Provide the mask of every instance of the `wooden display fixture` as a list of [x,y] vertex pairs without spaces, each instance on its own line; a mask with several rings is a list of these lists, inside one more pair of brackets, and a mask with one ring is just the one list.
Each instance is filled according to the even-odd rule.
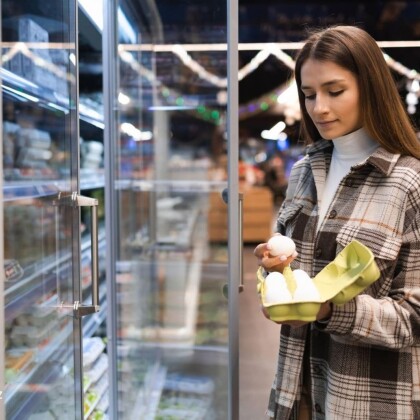
[[[239,189],[243,194],[243,241],[246,243],[265,242],[273,233],[273,203],[271,191],[267,187],[251,186],[242,182]],[[227,204],[223,201],[220,192],[211,192],[209,200],[208,223],[208,229],[209,241],[214,242],[223,242],[227,241],[228,229],[228,223]]]

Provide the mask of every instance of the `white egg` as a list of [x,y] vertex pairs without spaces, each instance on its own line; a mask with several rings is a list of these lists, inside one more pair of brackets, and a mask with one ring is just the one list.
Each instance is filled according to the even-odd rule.
[[293,297],[295,301],[318,301],[321,299],[320,294],[312,279],[310,277],[304,270],[298,269],[293,271],[293,275],[296,283],[296,289]]
[[274,256],[279,256],[279,255],[288,257],[293,254],[296,248],[294,242],[291,238],[284,236],[280,235],[276,235],[271,237],[268,241],[268,245],[270,249],[270,254]]
[[292,301],[292,295],[288,289],[286,281],[284,277],[281,273],[277,272],[273,272],[268,274],[265,280],[265,290],[264,299],[266,303],[287,303]]

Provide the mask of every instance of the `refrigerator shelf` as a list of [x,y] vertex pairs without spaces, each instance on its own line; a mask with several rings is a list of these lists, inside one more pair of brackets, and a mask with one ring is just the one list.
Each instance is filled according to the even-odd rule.
[[[63,181],[55,180],[18,180],[6,180],[3,189],[3,201],[13,201],[21,199],[31,199],[56,196],[61,191],[65,191],[68,184]],[[12,176],[16,178],[20,176],[20,171],[16,169],[10,176]]]
[[[6,322],[9,324],[28,307],[36,303],[43,298],[45,290],[53,291],[57,291],[59,282],[55,271],[55,267],[60,266],[59,278],[63,278],[67,276],[71,275],[70,254],[64,254],[66,255],[48,257],[29,267],[25,267],[25,275],[18,281],[12,283],[5,291],[5,308]],[[98,236],[99,246],[98,244],[99,252],[104,251],[105,247],[105,233],[103,229]],[[82,242],[82,257],[88,253],[90,262],[90,239]],[[39,278],[42,273],[42,279]]]
[[[48,387],[60,378],[61,373],[57,365],[51,363],[51,366],[41,371],[35,372],[38,374],[32,378],[34,382],[23,383],[15,390],[11,393],[16,399],[11,401],[10,392],[8,397],[7,387],[5,391],[6,397],[6,403],[8,408],[7,415],[7,420],[17,420],[27,418],[40,406],[39,403],[45,403],[44,394]],[[45,414],[44,418],[48,418]]]
[[37,381],[37,376],[44,376],[46,370],[45,365],[53,360],[58,360],[63,355],[68,353],[68,349],[66,348],[65,344],[71,334],[71,327],[68,323],[64,328],[59,331],[51,340],[48,344],[43,346],[29,349],[28,350],[32,351],[32,358],[24,365],[28,369],[17,374],[13,382],[13,387],[6,385],[4,396],[7,404],[22,390],[29,384],[46,383],[45,381]]
[[109,407],[109,398],[107,393],[104,393],[95,407],[92,411],[88,418],[88,420],[108,420],[108,416],[107,412]]
[[85,403],[85,407],[84,418],[87,420],[99,404],[102,398],[105,394],[108,388],[108,377],[106,373],[99,379],[99,381],[92,386],[91,389],[86,392],[84,396]]
[[217,192],[222,192],[227,187],[227,183],[224,181],[213,181],[209,179],[203,180],[197,180],[193,179],[181,180],[172,179],[164,180],[156,180],[138,179],[134,180],[122,179],[116,180],[116,187],[118,190],[139,191],[170,192],[174,192],[178,193],[184,192],[190,194]]
[[105,353],[101,353],[97,360],[93,365],[92,368],[87,371],[84,375],[85,379],[84,388],[84,392],[86,393],[92,385],[96,382],[107,372],[108,366],[108,357]]
[[154,374],[153,377],[153,383],[147,397],[147,404],[145,404],[144,395],[140,392],[138,396],[137,400],[135,404],[135,408],[133,412],[137,413],[141,413],[143,420],[153,420],[155,419],[162,393],[166,378],[167,370],[165,367],[160,366]]
[[[177,282],[183,281],[186,282],[179,286],[179,295],[180,302],[179,311],[181,311],[181,319],[179,326],[173,327],[168,324],[173,321],[173,314],[164,312],[161,325],[139,328],[132,326],[120,329],[120,337],[126,339],[143,340],[147,342],[160,343],[170,343],[175,346],[179,345],[183,347],[186,345],[193,346],[195,338],[197,311],[199,295],[201,271],[201,263],[205,249],[205,241],[201,240],[195,244],[190,259],[185,264],[185,273],[187,277],[186,281],[180,277]],[[175,271],[174,266],[175,262],[166,261],[168,269],[166,281],[169,289],[175,290],[174,279],[171,279],[171,273]],[[176,304],[171,300],[170,293],[167,293],[169,301],[166,304]],[[180,265],[180,259],[175,264]],[[176,272],[182,272],[178,267]],[[165,267],[165,261],[162,266]]]
[[[6,179],[3,188],[3,201],[7,202],[19,200],[37,199],[57,196],[60,191],[66,191],[68,188],[68,182],[62,181],[58,179],[44,179],[34,180],[32,176],[26,180],[25,177],[19,169],[15,169],[11,170],[5,170],[5,176],[9,175],[9,180]],[[89,176],[84,177],[84,181],[82,181],[80,187],[81,191],[90,189],[103,188],[105,183],[105,176],[102,169],[92,171],[92,170],[89,171]]]
[[[29,348],[28,347],[25,353],[27,355],[25,363],[19,365],[21,374],[19,374],[20,378],[16,381],[17,377],[14,377],[14,381],[24,384],[25,383],[31,383],[32,378],[37,375],[37,371],[43,369],[43,365],[45,365],[53,354],[55,359],[60,358],[69,352],[63,345],[71,337],[71,328],[68,323],[57,335],[53,336],[53,339],[47,343],[43,343],[43,345]],[[105,318],[105,304],[101,303],[102,311],[87,319],[87,321],[83,329],[83,333],[85,337],[90,337],[97,329],[99,324],[103,322]],[[6,387],[5,395],[7,401],[11,400],[14,396],[15,393],[19,391],[19,388],[15,388],[13,392]],[[105,300],[105,287],[102,287],[100,296],[101,300]],[[50,300],[51,305],[53,297],[56,301],[56,296],[53,296]],[[57,329],[53,327],[52,331],[57,331]]]
[[[68,96],[64,96],[56,91],[45,86],[40,86],[4,68],[0,68],[0,73],[2,80],[4,93],[10,97],[19,100],[29,100],[37,104],[37,106],[42,106],[54,112],[58,111],[67,114],[71,111],[68,105]],[[80,118],[86,122],[100,128],[104,127],[103,115],[96,110],[91,108],[85,104],[79,104]]]

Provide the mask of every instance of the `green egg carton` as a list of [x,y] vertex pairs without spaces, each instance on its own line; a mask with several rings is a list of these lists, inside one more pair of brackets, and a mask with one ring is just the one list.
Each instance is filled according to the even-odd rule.
[[[380,273],[371,250],[358,241],[353,240],[337,255],[335,259],[320,271],[313,279],[313,281],[319,292],[321,299],[314,301],[308,301],[302,302],[292,301],[284,303],[266,303],[264,298],[265,294],[264,286],[265,286],[263,271],[261,266],[257,272],[257,280],[258,278],[257,290],[261,297],[262,304],[266,309],[271,320],[279,322],[294,320],[309,322],[314,321],[322,303],[328,301],[330,301],[337,305],[342,305],[352,299],[359,294],[379,278]],[[293,276],[293,272],[290,267],[286,267],[283,272],[289,289],[293,296],[295,286]]]

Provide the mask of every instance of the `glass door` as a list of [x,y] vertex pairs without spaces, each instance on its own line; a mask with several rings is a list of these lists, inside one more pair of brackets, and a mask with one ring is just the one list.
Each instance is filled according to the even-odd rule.
[[[83,305],[80,266],[80,208],[86,206],[91,211],[92,231],[95,231],[96,201],[79,196],[79,147],[76,1],[66,0],[50,3],[44,1],[18,2],[11,0],[2,0],[2,156],[2,212],[3,224],[2,253],[0,259],[4,266],[2,297],[1,325],[4,329],[4,368],[1,375],[2,397],[0,401],[3,419],[83,419],[81,360],[81,336],[80,317],[97,310],[96,299],[92,298],[92,305]],[[96,253],[92,253],[90,280],[96,277]],[[95,247],[94,234],[91,245]]]
[[[107,5],[103,39],[104,65],[105,140],[106,164],[110,169],[106,175],[106,210],[107,240],[108,322],[108,353],[110,357],[110,384],[114,384],[110,406],[112,419],[233,419],[238,417],[232,398],[237,400],[237,318],[236,303],[239,274],[239,204],[237,187],[237,122],[235,118],[237,93],[230,85],[237,73],[236,46],[228,50],[227,45],[235,44],[236,3],[223,0],[173,2],[162,0],[147,2],[136,0],[117,0]],[[232,173],[236,182],[228,185]],[[234,279],[235,286],[229,285],[229,278]],[[228,260],[235,261],[235,266],[228,264]]]

